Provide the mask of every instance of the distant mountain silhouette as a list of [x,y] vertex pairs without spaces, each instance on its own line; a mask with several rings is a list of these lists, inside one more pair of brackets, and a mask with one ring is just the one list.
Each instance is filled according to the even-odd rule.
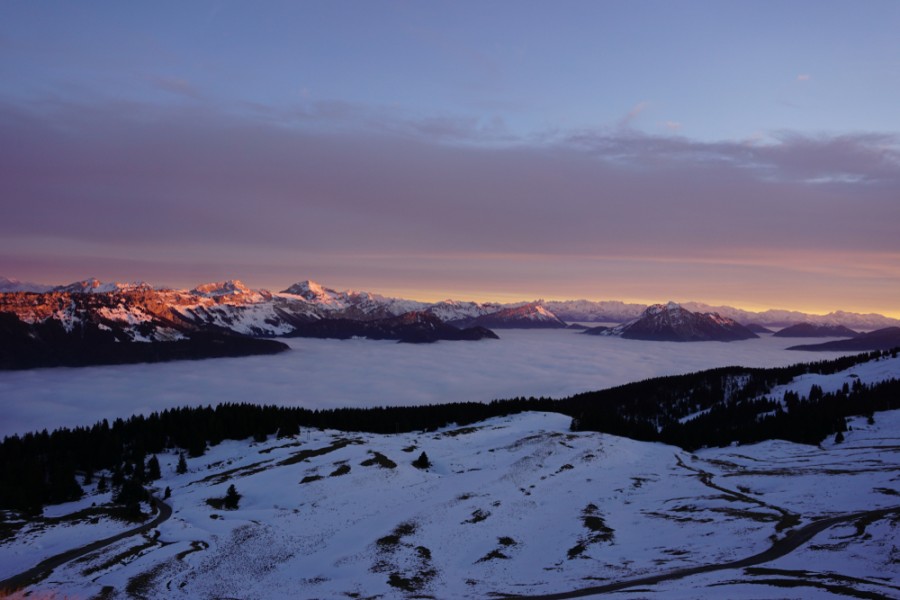
[[856,351],[889,350],[900,347],[900,327],[889,327],[866,333],[862,333],[851,339],[837,340],[816,344],[801,345],[789,347],[789,350],[824,351]]
[[648,307],[639,318],[610,329],[591,328],[583,333],[591,335],[606,335],[638,340],[687,342],[694,341],[731,341],[756,338],[756,334],[733,320],[714,313],[697,313],[689,311],[675,303],[671,302],[666,305],[659,304]]
[[795,325],[787,327],[775,333],[774,337],[853,337],[857,335],[857,332],[841,325],[800,323]]

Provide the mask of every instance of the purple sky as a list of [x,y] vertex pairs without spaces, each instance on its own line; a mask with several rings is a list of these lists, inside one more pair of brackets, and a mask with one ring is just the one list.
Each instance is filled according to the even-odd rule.
[[253,286],[280,290],[301,279],[422,299],[592,298],[641,301],[694,300],[753,308],[781,307],[820,312],[838,309],[900,314],[900,2],[265,2],[41,3],[0,2],[0,276],[57,284],[90,276],[191,287],[205,281],[238,278]]

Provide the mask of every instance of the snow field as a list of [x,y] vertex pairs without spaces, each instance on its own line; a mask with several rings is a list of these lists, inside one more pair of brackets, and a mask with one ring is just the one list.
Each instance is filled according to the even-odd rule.
[[[356,593],[394,598],[406,597],[405,586],[436,597],[482,598],[492,593],[548,593],[748,556],[767,549],[780,514],[774,507],[797,513],[802,518],[896,504],[897,498],[882,490],[897,488],[899,412],[876,414],[874,426],[856,421],[844,444],[811,447],[779,442],[698,452],[693,456],[672,447],[593,433],[570,433],[566,416],[534,412],[487,421],[471,427],[386,436],[305,431],[295,438],[260,443],[224,442],[190,463],[188,474],[175,475],[175,455],[161,457],[164,478],[157,488],[172,487],[173,517],[158,528],[159,538],[136,536],[100,553],[88,565],[103,565],[110,557],[149,543],[135,555],[84,578],[79,568],[61,567],[42,585],[47,591],[89,596],[109,585],[120,591],[141,584],[148,597],[186,598],[209,597],[323,598]],[[896,582],[896,565],[890,562],[894,526],[880,521],[870,526],[871,539],[834,546],[853,526],[827,530],[801,551],[766,566],[787,569],[826,570]],[[723,583],[756,578],[730,570],[659,585],[674,597],[721,597]],[[21,551],[36,561],[59,548],[37,549],[53,538],[50,533],[0,545],[3,561]],[[243,496],[237,511],[214,510],[204,500],[223,496],[231,483]],[[744,582],[728,597],[771,597],[771,586]],[[745,495],[744,499],[707,487],[692,468],[712,473],[715,484]],[[101,537],[91,530],[66,528],[61,535],[82,543]],[[612,534],[607,540],[585,525],[588,513],[601,518]],[[278,465],[300,451],[336,448],[293,464]],[[397,464],[394,468],[363,464],[377,452]],[[410,464],[424,450],[434,465],[425,472]],[[584,551],[570,558],[570,551],[580,544]],[[350,472],[332,475],[344,464]],[[316,474],[322,479],[299,483]]]

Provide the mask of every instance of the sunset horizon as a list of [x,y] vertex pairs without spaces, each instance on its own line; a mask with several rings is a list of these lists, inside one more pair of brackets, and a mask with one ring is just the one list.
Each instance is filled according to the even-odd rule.
[[46,287],[66,286],[73,283],[95,279],[104,284],[146,284],[157,289],[177,289],[190,290],[201,285],[231,281],[239,281],[251,289],[280,293],[290,286],[303,281],[311,281],[338,292],[366,292],[386,297],[432,303],[448,301],[508,304],[541,301],[564,301],[617,302],[646,306],[671,302],[682,304],[696,303],[713,307],[727,307],[749,312],[782,311],[798,312],[813,316],[823,316],[834,313],[874,314],[900,320],[900,312],[888,307],[883,310],[868,307],[861,308],[845,305],[827,305],[784,301],[780,304],[715,297],[700,297],[689,292],[678,295],[664,292],[642,295],[588,293],[578,291],[589,287],[564,290],[535,287],[524,287],[508,289],[489,286],[485,289],[466,285],[449,285],[445,287],[426,289],[371,280],[364,285],[348,281],[336,283],[327,277],[312,277],[302,276],[280,282],[259,282],[249,272],[247,277],[222,277],[209,279],[162,281],[128,277],[66,277],[56,280],[38,280],[0,275],[0,279]]

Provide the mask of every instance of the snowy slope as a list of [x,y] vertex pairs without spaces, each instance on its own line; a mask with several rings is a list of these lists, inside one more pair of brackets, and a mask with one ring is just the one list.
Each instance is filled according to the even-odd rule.
[[[155,489],[171,488],[174,516],[150,534],[125,540],[60,569],[32,590],[77,597],[95,596],[104,587],[150,597],[184,598],[209,597],[320,598],[362,595],[401,598],[419,594],[442,598],[482,598],[495,594],[538,594],[568,591],[688,568],[725,563],[758,554],[800,527],[827,516],[900,507],[897,473],[900,469],[900,410],[852,420],[842,444],[828,439],[817,447],[778,441],[686,453],[678,448],[590,432],[569,432],[569,418],[554,413],[527,413],[434,432],[382,435],[306,430],[292,437],[261,442],[225,442],[189,462],[188,474],[175,474],[176,454],[162,455],[163,475]],[[866,518],[827,529],[792,553],[749,569],[731,569],[663,582],[649,587],[668,598],[770,598],[776,588],[778,598],[806,598],[838,585],[853,596],[892,597],[896,585],[898,519]],[[8,577],[47,557],[127,528],[103,516],[92,526],[86,517],[65,517],[109,500],[109,494],[97,494],[95,482],[79,502],[47,508],[45,523],[26,524],[0,546],[0,578]],[[900,357],[885,357],[830,375],[804,375],[776,391],[805,391],[815,383],[828,392],[856,379],[868,384],[900,376]],[[214,509],[205,500],[222,497],[230,484],[243,495],[237,511]],[[411,463],[424,451],[433,465],[423,471]]]
[[[137,536],[59,570],[33,589],[80,597],[94,596],[105,586],[153,597],[180,598],[214,597],[333,598],[355,595],[407,598],[403,585],[437,598],[483,598],[495,593],[535,594],[578,589],[590,585],[749,556],[767,548],[782,521],[792,528],[819,516],[898,504],[896,494],[900,413],[877,413],[874,426],[856,421],[844,444],[815,448],[780,442],[688,454],[671,447],[600,434],[568,432],[568,419],[556,414],[529,413],[431,433],[384,436],[305,431],[295,438],[256,443],[224,442],[190,463],[187,475],[174,474],[175,455],[161,456],[164,478],[157,487],[171,486],[174,516],[158,528],[159,535]],[[789,568],[833,571],[845,577],[865,576],[870,583],[851,585],[890,594],[889,581],[896,573],[889,540],[899,532],[886,521],[867,526],[873,538],[860,537],[852,527],[821,536],[847,535],[837,546],[812,545],[796,556],[779,559]],[[105,521],[95,533],[83,524],[25,529],[0,548],[1,577],[67,547],[73,547],[115,529]],[[759,577],[734,570],[660,585],[668,597],[719,598],[759,589]],[[223,496],[232,483],[243,496],[238,511],[215,510],[204,500]],[[434,466],[421,471],[410,464],[424,450]],[[86,500],[54,509],[57,515],[85,506]],[[807,597],[802,589],[778,597]]]

